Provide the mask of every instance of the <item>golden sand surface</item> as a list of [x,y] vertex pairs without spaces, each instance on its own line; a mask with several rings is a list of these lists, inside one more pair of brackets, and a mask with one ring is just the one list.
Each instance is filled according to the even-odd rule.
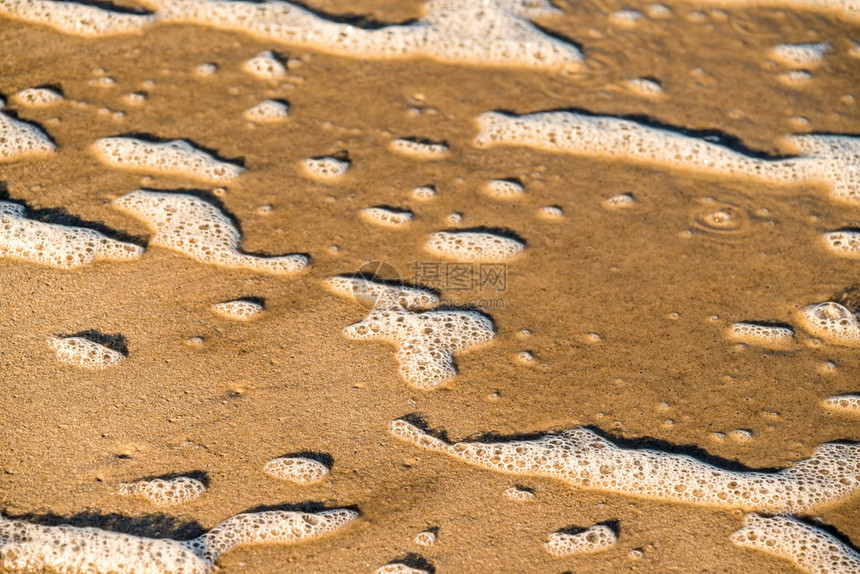
[[[860,441],[858,417],[821,407],[827,396],[860,392],[858,350],[815,340],[797,327],[797,309],[824,300],[859,306],[858,263],[825,250],[822,233],[860,225],[860,207],[831,201],[822,185],[773,186],[757,181],[512,147],[477,148],[475,118],[486,111],[524,113],[571,109],[729,135],[765,154],[791,154],[780,138],[797,133],[860,134],[860,59],[850,54],[860,29],[837,14],[771,7],[697,7],[669,1],[670,17],[622,25],[610,13],[630,8],[647,13],[649,2],[556,1],[565,13],[536,21],[541,28],[580,45],[586,62],[578,73],[445,63],[426,58],[365,61],[188,24],[157,23],[136,34],[84,39],[13,19],[0,19],[0,95],[44,85],[60,89],[65,101],[44,108],[7,104],[4,110],[41,126],[59,147],[51,156],[0,163],[0,199],[23,203],[34,219],[91,228],[145,247],[154,230],[110,203],[137,188],[195,192],[238,221],[245,253],[310,255],[308,270],[281,276],[204,264],[153,245],[136,261],[102,261],[70,271],[0,258],[0,510],[5,516],[104,528],[150,537],[192,538],[233,514],[256,509],[350,507],[362,516],[342,531],[297,545],[237,548],[218,561],[222,572],[369,572],[395,559],[419,558],[439,572],[759,572],[795,572],[791,562],[731,544],[730,535],[743,525],[744,513],[577,489],[551,479],[494,473],[400,442],[387,431],[390,421],[410,414],[456,441],[550,433],[586,424],[625,445],[683,452],[735,469],[779,469],[803,459],[825,441]],[[365,269],[370,261],[384,262],[379,276],[437,288],[446,304],[482,305],[496,326],[495,340],[455,356],[458,375],[436,390],[421,391],[402,380],[391,343],[347,339],[341,329],[364,318],[368,309],[325,288],[324,279]],[[189,141],[247,169],[222,187],[176,175],[144,174],[109,168],[89,150],[98,138],[134,134]],[[506,229],[525,241],[527,249],[504,264],[506,282],[463,290],[450,278],[435,285],[428,274],[444,260],[423,249],[430,233],[453,228]],[[209,489],[188,503],[167,510],[115,492],[119,484],[168,475],[202,476]],[[59,362],[47,341],[83,333],[99,335],[128,358],[107,370],[85,370]],[[552,532],[605,522],[617,525],[618,542],[600,553],[554,557],[543,546]],[[803,83],[787,85],[768,53],[777,44],[828,42],[832,47]],[[307,2],[320,13],[365,15],[369,20],[394,24],[421,16],[421,1]],[[268,460],[309,452],[331,468],[324,480],[306,485],[276,480],[261,470]],[[726,330],[739,321],[771,321],[794,326],[795,337],[785,348],[769,349],[728,340]],[[807,515],[860,547],[860,498],[856,494]],[[428,161],[390,152],[390,141],[403,137],[448,143],[448,154]],[[269,49],[288,60],[286,77],[265,81],[243,71],[243,62]],[[307,175],[300,160],[324,156],[349,158],[345,176],[329,181]],[[373,225],[360,212],[375,205],[413,211],[415,219],[398,229]],[[253,123],[242,112],[269,98],[289,102],[289,117],[280,123]],[[213,313],[216,303],[249,298],[264,302],[264,312],[246,322]],[[492,199],[482,190],[489,180],[519,179],[526,192],[512,200]],[[626,79],[657,78],[664,92],[649,98],[627,88]],[[514,484],[534,491],[535,499],[515,503],[501,494]],[[606,199],[626,192],[636,199],[629,207],[606,207]],[[424,202],[411,196],[417,186],[434,186],[438,195]],[[434,546],[419,546],[414,536],[438,528]],[[208,61],[219,67],[207,77],[194,70]],[[562,217],[542,217],[545,206],[560,206]],[[124,95],[144,91],[144,102],[130,105]]]

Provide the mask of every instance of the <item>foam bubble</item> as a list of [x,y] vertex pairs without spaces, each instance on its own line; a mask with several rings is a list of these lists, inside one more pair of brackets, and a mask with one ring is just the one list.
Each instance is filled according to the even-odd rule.
[[147,4],[158,8],[158,18],[163,21],[187,22],[251,34],[258,38],[360,59],[398,59],[424,56],[445,62],[464,63],[485,66],[518,66],[541,69],[580,69],[583,56],[575,46],[545,33],[530,22],[532,18],[562,14],[547,0],[488,0],[478,3],[459,0],[430,0],[424,5],[424,16],[406,25],[393,25],[375,29],[365,29],[323,18],[297,5],[278,1],[264,3],[197,0],[147,0]]
[[439,297],[431,291],[418,287],[382,283],[361,277],[337,276],[326,280],[325,285],[333,292],[341,296],[353,299],[368,308],[385,309],[404,309],[412,311],[426,310],[436,306],[440,303]]
[[832,199],[856,204],[860,203],[860,138],[852,136],[826,135],[791,135],[787,141],[798,149],[799,156],[782,159],[762,159],[746,155],[706,140],[610,116],[591,116],[568,112],[550,112],[519,116],[488,112],[477,117],[480,132],[475,141],[476,146],[487,148],[497,145],[514,145],[579,156],[629,160],[633,162],[724,176],[744,177],[776,184],[819,183],[828,186]]
[[860,259],[860,231],[848,230],[839,230],[841,231],[828,232],[823,235],[826,247],[832,252],[837,255],[853,259]]
[[791,345],[794,335],[793,330],[787,327],[771,325],[761,323],[743,322],[738,322],[730,325],[726,333],[727,339],[734,342],[761,346],[766,348],[783,349]]
[[791,87],[800,87],[806,84],[810,80],[812,79],[812,75],[810,72],[803,70],[796,70],[777,75],[780,82],[784,85]]
[[536,496],[532,491],[519,488],[515,486],[511,486],[503,491],[502,494],[508,500],[516,502],[521,502],[533,500]]
[[419,533],[415,537],[414,541],[417,545],[428,547],[434,545],[436,542],[437,537],[434,531],[424,531]]
[[326,477],[330,472],[328,467],[319,461],[302,457],[281,457],[270,460],[264,465],[263,470],[265,473],[276,478],[293,482],[297,484],[311,484],[319,481]]
[[552,555],[562,557],[595,552],[607,549],[615,545],[617,541],[617,535],[608,525],[598,524],[575,534],[571,534],[560,532],[552,533],[544,547]]
[[350,161],[343,161],[333,157],[327,156],[323,157],[303,159],[301,163],[304,169],[306,175],[328,182],[336,181],[343,178],[350,166]]
[[610,13],[609,18],[610,21],[616,24],[628,27],[635,25],[643,18],[643,14],[641,12],[634,10],[621,10]]
[[33,157],[37,158],[56,151],[56,147],[51,140],[44,132],[34,125],[20,121],[0,112],[0,163],[7,161],[14,161],[22,158]]
[[243,113],[243,117],[251,121],[267,123],[273,123],[283,121],[288,117],[289,107],[286,103],[274,100],[267,100],[247,110]]
[[546,206],[539,208],[538,215],[543,219],[551,221],[557,221],[563,219],[564,215],[563,209],[558,206]]
[[636,201],[633,195],[629,193],[622,193],[607,198],[602,202],[605,207],[610,208],[625,208],[632,207]]
[[298,254],[269,257],[249,255],[238,251],[241,235],[228,217],[212,204],[191,195],[140,190],[131,193],[114,200],[113,205],[148,223],[156,231],[149,243],[182,253],[198,261],[228,267],[236,267],[277,274],[286,274],[304,269],[308,264],[307,257]]
[[856,415],[860,414],[860,395],[855,394],[834,395],[822,401],[822,405],[827,408],[842,412]]
[[801,512],[844,497],[860,489],[860,444],[824,444],[817,447],[811,457],[778,472],[740,472],[721,469],[688,456],[643,449],[626,449],[619,447],[586,428],[576,428],[557,435],[547,435],[537,439],[491,443],[469,442],[450,444],[431,436],[403,420],[394,420],[388,429],[395,437],[425,449],[440,452],[473,465],[509,474],[544,476],[561,480],[575,487],[653,499],[707,506],[779,512]]
[[663,93],[662,85],[657,81],[647,78],[637,78],[633,79],[630,79],[625,82],[626,85],[632,92],[642,96],[651,97],[656,97]]
[[829,43],[817,43],[815,44],[782,44],[773,47],[770,52],[770,57],[784,65],[791,67],[802,68],[819,63],[823,58],[825,53],[831,49]]
[[53,337],[48,340],[49,345],[55,352],[58,360],[63,363],[81,368],[92,370],[102,370],[116,365],[125,360],[124,354],[82,337]]
[[508,200],[517,199],[525,193],[525,189],[519,182],[512,180],[491,180],[482,188],[485,194],[493,198],[503,200]]
[[416,139],[399,138],[392,141],[389,146],[390,150],[401,155],[421,159],[440,159],[448,155],[449,149],[448,144],[427,141]]
[[264,309],[263,305],[255,301],[243,299],[235,300],[218,303],[212,306],[213,311],[225,317],[236,320],[247,321],[255,318],[261,314]]
[[148,95],[144,92],[131,92],[123,96],[123,100],[128,104],[134,106],[140,106],[148,99]]
[[503,261],[513,257],[525,249],[525,244],[515,239],[494,233],[471,231],[440,231],[432,234],[425,245],[426,250],[435,255],[449,259],[471,261]]
[[800,326],[812,335],[821,339],[826,342],[846,346],[860,346],[860,319],[853,313],[841,304],[833,302],[824,302],[806,306],[801,309],[798,315]]
[[412,221],[414,217],[413,212],[406,210],[397,210],[379,206],[361,209],[360,214],[363,219],[368,222],[378,226],[397,229],[401,229]]
[[63,96],[56,91],[48,88],[29,88],[16,93],[10,98],[13,103],[24,106],[43,107],[54,105],[64,100]]
[[193,478],[184,476],[167,479],[158,478],[130,483],[120,484],[116,493],[122,496],[132,496],[144,498],[156,506],[161,507],[175,506],[198,498],[207,489],[203,483]]
[[396,357],[400,365],[400,373],[407,383],[422,390],[433,390],[457,374],[453,354],[465,351],[495,338],[495,331],[492,321],[482,314],[472,311],[450,310],[433,310],[418,314],[406,310],[386,309],[371,311],[369,315],[359,322],[344,328],[343,333],[348,338],[356,340],[385,340],[398,346]]
[[402,563],[395,562],[384,565],[378,568],[374,571],[374,574],[430,574],[429,571],[417,568],[414,568]]
[[426,186],[415,187],[412,191],[412,197],[420,201],[426,201],[434,198],[437,194],[436,190],[432,187]]
[[277,56],[271,51],[263,51],[243,64],[243,69],[250,74],[261,79],[274,79],[286,76],[287,72],[287,68]]
[[73,269],[87,265],[97,260],[115,260],[119,261],[136,259],[145,251],[140,246],[111,239],[94,230],[47,223],[26,218],[26,210],[23,206],[10,202],[0,201],[0,257],[20,260],[63,269]]
[[209,62],[205,63],[202,63],[195,67],[195,74],[206,77],[215,74],[218,70],[218,66],[214,63]]
[[242,167],[222,161],[182,140],[172,140],[159,143],[128,137],[111,137],[97,140],[92,146],[92,150],[99,159],[111,166],[137,172],[172,174],[218,183],[235,179],[244,171]]
[[766,517],[755,514],[750,514],[745,517],[745,526],[733,533],[730,538],[736,546],[762,551],[789,560],[796,567],[812,574],[847,574],[860,572],[860,554],[826,532],[789,516],[780,516]]
[[87,37],[106,36],[136,32],[146,25],[154,21],[154,15],[131,14],[106,10],[92,5],[52,0],[0,0],[0,15],[25,22],[46,25],[62,33]]

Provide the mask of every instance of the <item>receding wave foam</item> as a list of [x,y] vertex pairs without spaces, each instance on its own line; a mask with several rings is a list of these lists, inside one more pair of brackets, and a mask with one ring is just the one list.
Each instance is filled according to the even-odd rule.
[[0,163],[4,162],[33,157],[37,158],[56,151],[56,146],[44,132],[34,125],[20,121],[0,112]]
[[88,37],[94,37],[133,33],[154,21],[155,17],[151,15],[127,13],[103,9],[95,5],[51,0],[0,0],[0,15],[13,19],[32,23],[46,25],[62,33]]
[[104,162],[114,167],[141,172],[174,174],[216,183],[226,182],[236,178],[244,171],[242,167],[222,161],[182,140],[172,140],[159,143],[128,137],[112,137],[98,140],[92,146],[95,155]]

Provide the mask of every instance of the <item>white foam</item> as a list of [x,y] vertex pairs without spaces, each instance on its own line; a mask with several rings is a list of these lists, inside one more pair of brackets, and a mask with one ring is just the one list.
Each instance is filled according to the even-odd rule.
[[445,62],[473,64],[483,66],[512,66],[542,69],[580,69],[583,56],[573,44],[559,40],[543,32],[531,23],[530,19],[561,14],[548,0],[487,0],[480,2],[469,0],[429,0],[424,6],[424,16],[408,24],[385,26],[379,29],[364,29],[326,19],[296,5],[278,1],[264,3],[203,0],[146,0],[147,5],[157,7],[159,20],[187,22],[251,34],[261,40],[273,41],[297,47],[309,48],[358,59],[398,59],[424,56]]
[[495,337],[495,331],[491,320],[478,312],[455,310],[433,310],[418,314],[405,310],[389,309],[375,310],[361,321],[343,329],[343,333],[348,338],[356,340],[381,340],[396,344],[397,348],[396,357],[400,365],[400,373],[407,383],[422,390],[433,390],[457,374],[454,362],[454,354],[468,350],[490,340]]
[[361,217],[366,221],[375,225],[388,228],[400,229],[412,222],[414,215],[411,211],[405,210],[396,210],[380,206],[376,206],[360,210]]
[[374,571],[374,574],[431,574],[427,571],[419,568],[414,568],[402,563],[395,562],[384,565],[378,568]]
[[271,51],[263,51],[243,64],[243,69],[250,74],[261,79],[276,79],[286,76],[287,72],[287,68],[275,54]]
[[37,107],[46,107],[54,105],[63,101],[64,99],[62,95],[56,91],[48,88],[29,88],[16,93],[10,98],[12,102],[18,105]]
[[366,307],[380,309],[403,309],[413,311],[427,310],[440,304],[439,296],[431,291],[418,287],[387,284],[360,277],[336,276],[326,280],[325,284],[328,289],[341,296],[352,299]]
[[855,394],[834,395],[822,401],[822,405],[826,408],[850,414],[860,415],[860,395]]
[[854,259],[860,259],[860,231],[841,230],[841,231],[828,232],[823,235],[826,247],[835,254],[844,257]]
[[263,467],[264,472],[269,475],[279,479],[286,480],[302,485],[311,484],[319,481],[326,477],[330,472],[328,467],[319,461],[303,457],[281,457],[270,460]]
[[106,10],[90,5],[52,0],[0,0],[0,16],[31,23],[46,25],[60,32],[73,35],[89,37],[106,36],[136,32],[154,20],[154,16],[150,15],[124,13]]
[[494,233],[470,231],[434,232],[425,244],[425,249],[435,255],[448,259],[468,261],[503,261],[513,257],[525,249],[525,244],[515,239]]
[[144,92],[130,92],[132,93],[125,94],[122,99],[128,104],[134,106],[139,106],[143,104],[148,99],[148,95]]
[[339,160],[337,158],[326,156],[327,157],[311,158],[305,159],[301,161],[302,166],[306,175],[327,182],[331,182],[339,180],[343,178],[350,166],[350,162]]
[[26,218],[26,211],[23,206],[10,202],[0,201],[0,257],[25,261],[63,269],[72,269],[88,265],[97,260],[115,260],[119,261],[137,259],[144,252],[143,248],[133,244],[113,240],[94,230],[47,223]]
[[564,213],[562,208],[558,206],[546,206],[539,208],[538,215],[543,219],[551,221],[558,221],[564,218]]
[[839,303],[831,302],[824,302],[803,307],[798,314],[798,319],[801,327],[812,335],[821,339],[826,342],[846,346],[860,346],[860,319],[848,309]]
[[428,547],[434,545],[436,542],[437,538],[436,534],[432,531],[425,531],[418,533],[415,537],[414,541],[417,545]]
[[755,514],[750,514],[745,517],[745,526],[733,533],[730,538],[735,545],[745,548],[761,551],[789,560],[795,567],[811,574],[850,574],[860,572],[860,554],[826,532],[789,516],[780,516],[766,517]]
[[36,572],[48,571],[69,574],[132,572],[136,574],[208,574],[215,571],[215,563],[219,556],[237,546],[276,543],[288,544],[328,534],[343,527],[359,515],[343,508],[314,513],[275,511],[240,514],[225,520],[200,537],[187,541],[147,538],[97,529],[68,526],[43,526],[0,517],[0,570]]
[[532,500],[536,497],[532,491],[519,488],[515,486],[511,486],[503,491],[502,494],[506,499],[516,502],[523,502]]
[[[860,21],[860,4],[855,0],[707,0],[706,4],[714,6],[737,7],[756,7],[770,6],[782,8],[802,9],[825,12],[831,12],[851,21]],[[701,6],[702,2],[692,2],[696,6]]]
[[0,163],[7,161],[13,161],[25,158],[37,158],[54,152],[56,147],[45,133],[34,125],[20,121],[0,112]]
[[578,428],[536,439],[491,443],[474,442],[449,444],[431,436],[403,420],[395,420],[390,425],[390,431],[395,437],[425,449],[436,451],[471,464],[503,473],[552,477],[576,487],[646,498],[707,506],[779,512],[802,512],[847,496],[860,489],[860,444],[853,445],[829,443],[818,446],[810,457],[778,472],[740,472],[724,470],[688,456],[642,449],[625,449],[617,446],[588,429]]
[[633,206],[636,202],[636,201],[633,195],[629,193],[622,193],[607,198],[602,202],[605,207],[610,208],[628,208]]
[[160,507],[169,507],[185,503],[198,498],[206,489],[205,485],[197,479],[185,476],[181,476],[170,479],[157,478],[118,485],[117,493],[122,496],[133,496],[146,499],[154,505]]
[[814,44],[781,44],[773,47],[770,52],[770,57],[784,65],[790,67],[801,68],[813,65],[819,63],[823,58],[825,53],[831,49],[829,43],[816,43]]
[[485,194],[495,199],[508,200],[517,199],[525,193],[524,187],[518,182],[510,180],[499,180],[495,179],[488,182],[482,187]]
[[759,323],[743,322],[738,322],[730,325],[726,333],[727,339],[734,342],[761,346],[766,348],[781,349],[789,347],[793,341],[794,334],[791,328]]
[[267,100],[247,110],[243,114],[244,118],[255,122],[270,123],[280,122],[288,118],[289,112],[289,106],[282,102],[274,100]]
[[552,555],[562,557],[596,552],[607,549],[615,545],[617,541],[617,535],[608,525],[598,524],[575,534],[569,534],[561,532],[552,533],[544,547]]
[[619,25],[628,27],[636,25],[644,16],[641,12],[634,10],[621,10],[610,13],[609,20],[614,23]]
[[786,140],[800,152],[796,157],[770,160],[748,156],[706,140],[609,116],[591,116],[568,112],[549,112],[516,117],[489,111],[476,119],[481,130],[474,143],[484,148],[500,145],[526,146],[551,152],[590,157],[627,160],[636,163],[722,176],[741,177],[776,184],[818,183],[828,186],[832,199],[860,205],[860,138],[852,136],[824,135],[794,135]]
[[191,195],[140,190],[131,193],[114,200],[113,205],[148,223],[156,231],[149,243],[182,253],[198,261],[228,267],[243,268],[277,274],[289,274],[304,269],[309,263],[307,257],[300,255],[290,255],[267,257],[248,255],[237,250],[242,236],[228,217],[212,204]]
[[448,145],[444,143],[431,142],[415,139],[399,138],[392,141],[389,146],[390,150],[404,156],[427,160],[440,159],[448,155],[449,149]]
[[172,140],[158,143],[127,137],[111,137],[97,140],[91,148],[97,157],[110,166],[137,172],[172,174],[217,183],[230,181],[236,178],[244,171],[242,167],[222,161],[182,140]]
[[217,64],[210,62],[206,62],[202,63],[195,67],[195,73],[201,76],[206,77],[213,75],[219,70]]
[[782,84],[791,87],[799,88],[805,86],[813,77],[811,73],[805,70],[795,70],[780,74],[777,77]]
[[53,337],[48,340],[49,345],[55,352],[58,360],[63,363],[81,368],[92,370],[102,370],[116,365],[125,360],[124,354],[82,337]]
[[626,86],[633,92],[639,95],[647,97],[657,97],[663,93],[663,89],[660,83],[654,80],[646,78],[636,78],[634,79],[630,79],[625,82]]
[[415,187],[412,191],[412,197],[420,201],[426,201],[434,198],[437,194],[436,190],[432,187],[426,186]]
[[263,305],[255,301],[242,299],[218,303],[212,306],[213,311],[227,318],[243,321],[247,321],[258,317],[264,310]]

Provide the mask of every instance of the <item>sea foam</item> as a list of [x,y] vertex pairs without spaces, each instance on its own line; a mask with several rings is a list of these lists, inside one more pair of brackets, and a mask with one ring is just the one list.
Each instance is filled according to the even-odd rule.
[[49,137],[40,129],[34,125],[15,119],[0,111],[0,163],[25,158],[38,158],[56,151],[56,147]]
[[132,33],[153,22],[156,17],[146,14],[133,14],[102,9],[94,5],[52,0],[0,0],[0,16],[31,23],[46,25],[62,33],[87,37],[97,37]]
[[97,157],[110,166],[137,172],[173,174],[215,183],[227,182],[236,178],[244,171],[242,167],[231,163],[221,161],[183,140],[173,140],[162,142],[152,142],[130,137],[111,137],[97,140],[91,147]]

